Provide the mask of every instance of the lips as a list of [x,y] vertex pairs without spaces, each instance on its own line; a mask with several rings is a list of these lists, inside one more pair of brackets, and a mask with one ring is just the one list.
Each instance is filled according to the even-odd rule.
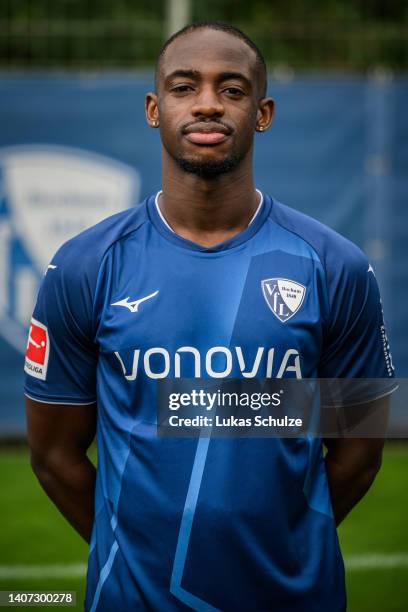
[[204,145],[215,145],[224,142],[229,137],[231,130],[225,126],[216,122],[206,123],[201,122],[190,125],[184,130],[184,134],[187,140],[195,144]]

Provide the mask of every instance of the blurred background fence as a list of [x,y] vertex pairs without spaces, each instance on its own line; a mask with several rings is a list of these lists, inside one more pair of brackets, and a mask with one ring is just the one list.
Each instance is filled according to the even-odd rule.
[[223,19],[243,28],[259,45],[266,57],[270,74],[269,92],[277,102],[276,121],[268,133],[257,137],[255,160],[257,185],[288,204],[319,219],[359,244],[368,254],[380,283],[393,355],[399,376],[408,376],[408,285],[407,281],[408,259],[408,77],[408,3],[395,0],[319,0],[282,2],[261,0],[163,0],[158,2],[119,0],[0,0],[0,437],[24,435],[22,387],[22,356],[25,346],[28,320],[43,271],[56,248],[64,240],[106,215],[131,205],[160,187],[160,140],[144,123],[143,94],[153,87],[152,67],[164,38],[191,19]]
[[113,67],[130,68],[152,66],[160,46],[166,36],[189,20],[221,19],[243,28],[258,43],[271,66],[283,64],[298,70],[332,70],[365,71],[379,64],[397,71],[406,70],[408,63],[408,4],[403,0],[292,0],[285,2],[269,0],[160,0],[153,2],[146,0],[7,0],[0,0],[0,53],[2,65],[9,68],[109,68]]

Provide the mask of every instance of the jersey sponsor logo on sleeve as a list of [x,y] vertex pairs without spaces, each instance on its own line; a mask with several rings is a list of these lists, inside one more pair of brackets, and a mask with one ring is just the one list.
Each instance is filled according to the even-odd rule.
[[287,279],[279,278],[266,279],[261,281],[262,289],[265,300],[268,306],[279,321],[280,320],[283,324],[297,313],[303,303],[306,291],[306,287],[300,283]]
[[47,327],[32,317],[30,325],[26,351],[25,364],[24,368],[26,373],[34,377],[42,380],[46,380],[49,352],[49,339]]

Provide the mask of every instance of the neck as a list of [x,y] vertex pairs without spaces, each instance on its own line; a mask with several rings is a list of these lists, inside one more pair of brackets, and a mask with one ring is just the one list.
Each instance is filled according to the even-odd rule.
[[248,225],[256,210],[259,203],[259,196],[254,188],[252,170],[252,156],[248,155],[238,167],[232,171],[215,177],[205,178],[183,171],[173,159],[164,152],[163,163],[163,178],[162,193],[158,202],[163,216],[174,231],[181,236],[203,246],[209,247],[224,241],[245,229]]

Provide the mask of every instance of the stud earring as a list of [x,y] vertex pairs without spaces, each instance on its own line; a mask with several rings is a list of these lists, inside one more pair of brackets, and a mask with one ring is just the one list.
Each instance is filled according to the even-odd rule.
[[151,127],[157,128],[159,124],[158,121],[153,121],[151,125],[153,126]]
[[258,131],[260,132],[264,130],[264,127],[262,126],[258,126],[257,128],[257,132]]

